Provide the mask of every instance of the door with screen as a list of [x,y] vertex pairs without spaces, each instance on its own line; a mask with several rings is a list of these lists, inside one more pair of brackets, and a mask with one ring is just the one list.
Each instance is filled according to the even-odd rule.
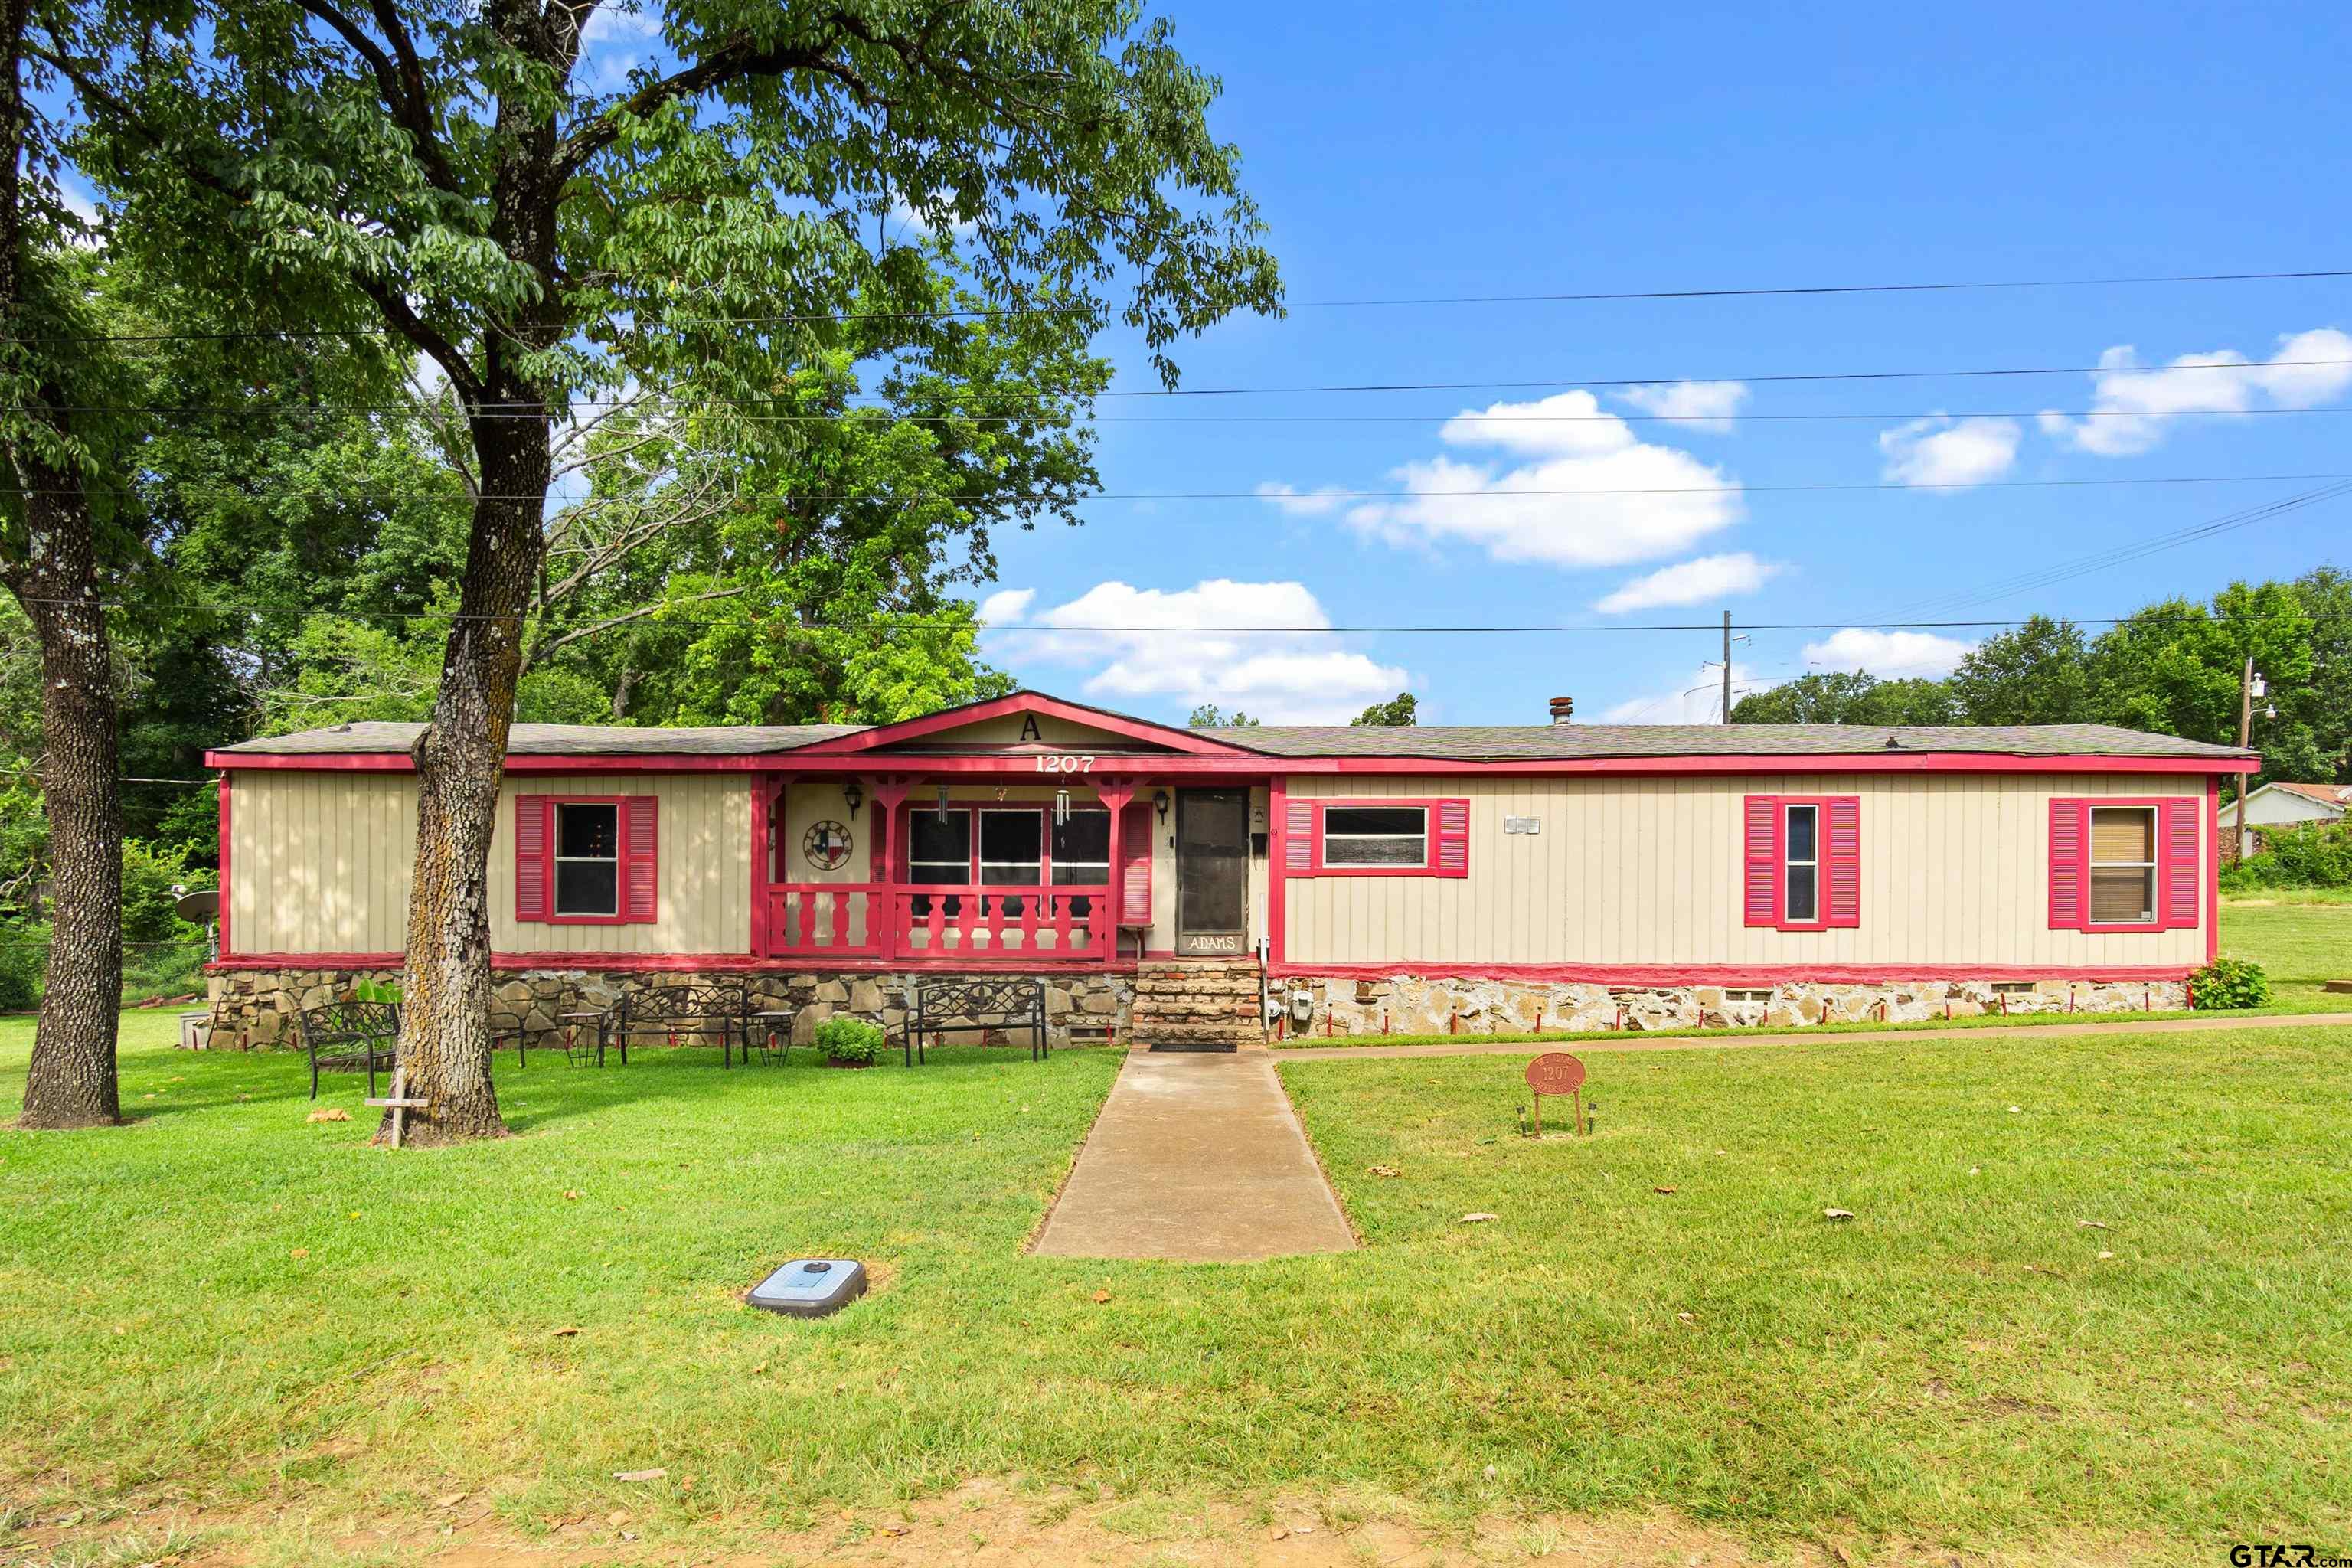
[[1187,789],[1177,792],[1177,951],[1180,955],[1240,955],[1247,951],[1247,879],[1249,849],[1247,793],[1243,790]]

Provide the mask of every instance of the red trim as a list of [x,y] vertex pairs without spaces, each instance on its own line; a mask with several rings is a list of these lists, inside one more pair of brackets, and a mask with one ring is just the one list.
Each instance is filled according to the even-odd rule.
[[1401,961],[1362,963],[1273,963],[1268,966],[1269,976],[1289,977],[1486,979],[1644,987],[1689,984],[1759,985],[1785,981],[1832,984],[1871,983],[1912,980],[2031,980],[2052,979],[2154,981],[2181,979],[2193,971],[2191,965],[1853,964],[1474,964]]
[[[1245,749],[1210,740],[1192,731],[1167,726],[1023,689],[1002,698],[979,701],[898,723],[879,726],[850,735],[816,742],[792,753],[795,757],[867,752],[967,725],[1018,713],[1055,717],[1164,748],[1197,755],[1228,758],[1249,758],[1257,755]],[[1070,748],[1045,748],[1062,752]]]
[[2210,825],[2205,868],[2206,885],[2206,962],[2209,966],[2219,960],[2220,895],[2219,872],[2221,868],[2219,850],[2220,817],[2220,775],[2211,775],[2208,782],[2208,820]]
[[778,781],[770,776],[753,779],[750,803],[751,880],[750,885],[750,948],[753,953],[768,952],[769,900],[767,891],[772,868],[772,854],[770,843],[770,812],[778,789]]
[[1279,965],[1284,960],[1286,938],[1286,879],[1288,777],[1276,773],[1269,782],[1269,850],[1267,858],[1267,966]]
[[[1097,774],[1212,774],[1254,781],[1276,771],[1292,775],[1617,775],[1645,776],[1908,773],[2233,774],[2260,764],[2260,756],[2210,758],[1919,752],[1590,759],[1489,762],[1412,757],[1271,758],[1230,752],[1220,753],[1104,758]],[[511,773],[757,773],[785,765],[810,773],[869,773],[884,763],[929,774],[1035,774],[1032,753],[893,756],[815,753],[803,751],[731,755],[652,752],[628,756],[534,753],[508,756],[504,770]],[[407,753],[270,753],[209,752],[205,765],[218,770],[411,772],[415,765]],[[1035,775],[1083,783],[1091,775]]]
[[[1289,878],[1436,878],[1454,879],[1467,878],[1468,798],[1444,796],[1385,797],[1333,796],[1288,804],[1307,806],[1310,847],[1306,868],[1296,868],[1270,856],[1269,862],[1280,870],[1277,880]],[[1417,866],[1333,866],[1324,858],[1325,815],[1329,808],[1413,808],[1424,812],[1424,861]],[[1442,868],[1441,838],[1458,840],[1463,848],[1459,868]],[[1457,834],[1443,831],[1443,815],[1448,806],[1461,807],[1463,827]]]
[[217,924],[217,948],[219,959],[226,961],[232,956],[230,911],[232,828],[231,798],[231,777],[224,773],[218,783],[218,815],[219,858]]
[[[1085,954],[1067,961],[1014,956],[1001,962],[961,959],[932,961],[903,956],[893,959],[868,956],[835,959],[761,958],[743,953],[635,953],[582,951],[493,952],[492,968],[501,971],[537,970],[639,972],[716,971],[776,973],[808,972],[886,973],[902,971],[949,973],[1102,973],[1107,966],[1097,958]],[[299,969],[329,970],[398,970],[405,964],[403,952],[339,952],[245,953],[206,966],[211,971]],[[1108,966],[1116,971],[1132,970],[1131,962]]]

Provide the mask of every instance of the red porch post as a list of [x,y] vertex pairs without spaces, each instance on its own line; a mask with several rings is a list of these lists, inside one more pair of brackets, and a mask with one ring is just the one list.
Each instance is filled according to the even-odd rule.
[[868,883],[882,889],[869,896],[868,911],[869,931],[880,957],[887,962],[897,958],[901,896],[895,875],[895,858],[892,838],[898,809],[912,787],[908,781],[891,777],[871,779],[868,790],[875,814],[869,850]]
[[1102,961],[1107,969],[1117,963],[1123,904],[1125,864],[1122,827],[1124,811],[1132,799],[1136,786],[1133,780],[1113,782],[1106,780],[1097,784],[1097,797],[1108,811],[1108,882],[1103,920],[1108,937]]
[[778,786],[777,775],[757,773],[751,779],[751,875],[750,952],[754,959],[769,957],[770,882],[773,868],[771,841],[771,813]]

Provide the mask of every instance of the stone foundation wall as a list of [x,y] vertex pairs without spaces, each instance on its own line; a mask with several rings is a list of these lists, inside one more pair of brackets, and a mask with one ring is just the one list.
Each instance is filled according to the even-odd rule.
[[[877,973],[678,973],[607,972],[589,968],[502,973],[497,979],[492,1000],[493,1028],[503,1032],[520,1028],[551,1045],[560,1033],[559,1016],[567,1012],[602,1010],[627,991],[655,984],[680,984],[736,978],[747,979],[754,1011],[793,1012],[793,1041],[807,1045],[818,1025],[836,1015],[856,1016],[895,1031],[912,1006],[915,987],[928,980],[956,978],[935,974]],[[238,971],[215,973],[209,984],[217,1020],[206,1043],[210,1049],[299,1048],[291,1014],[348,994],[362,979],[400,984],[398,971],[310,970]],[[1054,975],[1045,978],[1048,1041],[1056,1047],[1070,1045],[1074,1025],[1090,1039],[1092,1027],[1110,1025],[1123,1040],[1134,984],[1128,975]]]
[[2185,1008],[2188,1003],[2186,982],[2040,982],[1925,981],[1859,984],[1790,983],[1751,988],[1708,985],[1647,987],[1409,976],[1374,980],[1295,976],[1270,982],[1269,996],[1285,1005],[1302,987],[1314,998],[1311,1035],[1470,1035],[1612,1029],[1650,1030],[1761,1026],[1795,1026],[1840,1022],[1904,1022],[1953,1016],[2068,1012],[2107,1014]]

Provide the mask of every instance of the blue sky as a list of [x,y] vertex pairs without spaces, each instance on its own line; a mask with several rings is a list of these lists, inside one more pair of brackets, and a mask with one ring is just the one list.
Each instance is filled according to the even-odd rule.
[[[2352,472],[2347,414],[2271,411],[2352,404],[2352,364],[2161,374],[1769,385],[1754,377],[1807,372],[2168,363],[2183,355],[2352,359],[2352,279],[1827,298],[1294,310],[1286,321],[1236,321],[1181,352],[1188,387],[1373,382],[1725,381],[1627,400],[1622,389],[1105,401],[1100,464],[1108,492],[1292,489],[1307,500],[1096,500],[1086,529],[1004,537],[995,615],[1071,624],[1637,624],[1716,620],[1824,623],[1820,632],[1758,632],[1736,655],[1743,683],[1863,663],[1883,673],[1939,673],[1980,630],[1905,637],[1842,628],[1874,620],[2119,616],[2153,598],[2347,559],[2347,498],[2036,591],[1969,603],[1969,589],[2315,489],[2315,482],[2018,488],[1970,482]],[[2352,266],[2352,216],[2339,200],[2352,132],[2341,111],[2352,12],[2329,6],[1861,8],[1793,19],[1790,9],[1182,4],[1164,6],[1188,55],[1226,81],[1213,123],[1240,146],[1293,300],[2285,270]],[[1710,633],[1557,636],[999,635],[990,649],[1028,683],[1161,718],[1209,699],[1277,719],[1339,719],[1402,685],[1420,695],[1425,721],[1542,722],[1549,696],[1573,694],[1580,720],[1712,718]],[[1675,495],[1318,501],[1315,490],[1659,489]],[[2240,416],[2042,421],[2042,413],[2244,407]],[[1761,487],[1928,481],[1970,487],[1805,493]],[[1123,387],[1151,385],[1135,344],[1112,341]],[[1881,418],[1774,422],[1756,416],[1830,411]],[[1243,414],[1291,422],[1151,423]],[[1621,425],[1591,415],[1699,416]]]

